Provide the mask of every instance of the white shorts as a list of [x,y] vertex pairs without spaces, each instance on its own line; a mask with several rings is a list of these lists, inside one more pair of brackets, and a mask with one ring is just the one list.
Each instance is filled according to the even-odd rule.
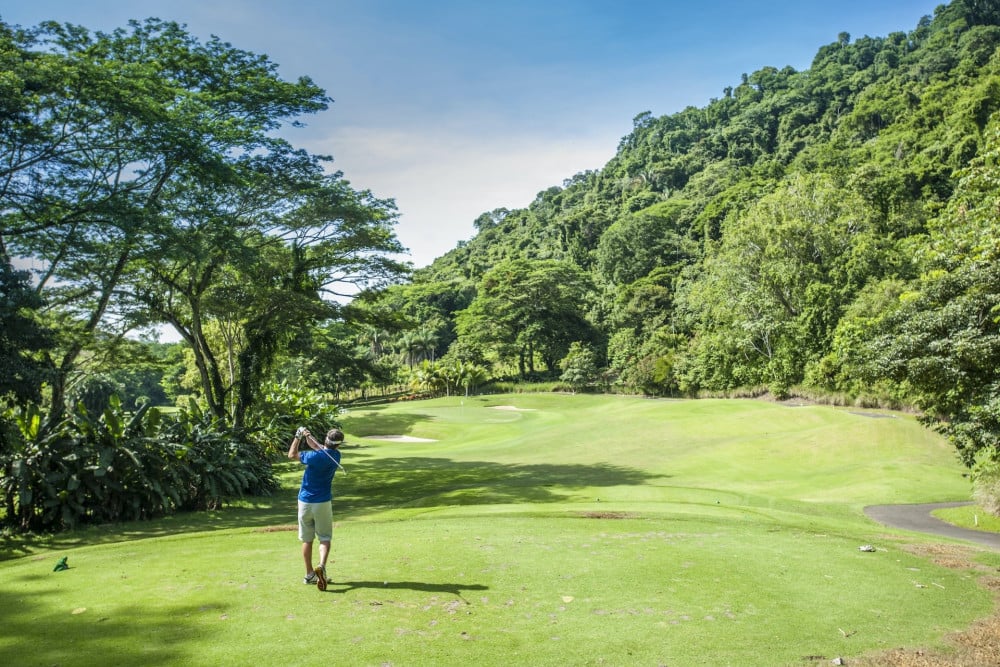
[[308,503],[298,500],[298,534],[301,542],[311,542],[317,538],[322,542],[328,542],[332,540],[333,521],[332,510],[332,502],[328,501],[320,503]]

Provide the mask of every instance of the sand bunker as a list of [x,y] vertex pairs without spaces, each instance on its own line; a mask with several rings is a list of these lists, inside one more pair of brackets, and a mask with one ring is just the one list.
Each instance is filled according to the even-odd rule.
[[372,435],[368,436],[364,436],[364,439],[375,440],[380,440],[402,442],[436,442],[436,440],[415,437],[403,435]]
[[534,409],[519,408],[515,406],[507,405],[502,405],[498,406],[492,406],[493,408],[498,410],[517,411],[534,411]]

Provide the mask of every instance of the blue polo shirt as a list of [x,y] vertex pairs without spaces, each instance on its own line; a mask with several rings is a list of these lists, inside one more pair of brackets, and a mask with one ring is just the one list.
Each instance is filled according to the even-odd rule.
[[299,453],[299,457],[302,464],[306,465],[298,498],[301,502],[314,503],[328,502],[332,499],[332,481],[342,454],[336,449],[327,449],[322,451],[311,450]]

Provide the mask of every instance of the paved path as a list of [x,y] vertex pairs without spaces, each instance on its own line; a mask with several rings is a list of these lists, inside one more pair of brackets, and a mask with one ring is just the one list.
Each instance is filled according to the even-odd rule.
[[1000,534],[961,528],[932,517],[931,512],[938,509],[956,507],[971,504],[967,502],[951,502],[949,503],[869,506],[864,509],[865,515],[878,522],[891,527],[975,542],[996,550],[1000,550]]

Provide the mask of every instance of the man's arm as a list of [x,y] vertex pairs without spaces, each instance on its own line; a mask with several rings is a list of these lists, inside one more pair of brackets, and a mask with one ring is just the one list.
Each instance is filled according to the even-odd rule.
[[296,435],[293,439],[288,451],[287,455],[289,459],[296,460],[299,458],[299,448],[300,438]]
[[313,437],[310,431],[306,430],[304,434],[306,443],[309,447],[319,452],[322,448],[321,444]]

